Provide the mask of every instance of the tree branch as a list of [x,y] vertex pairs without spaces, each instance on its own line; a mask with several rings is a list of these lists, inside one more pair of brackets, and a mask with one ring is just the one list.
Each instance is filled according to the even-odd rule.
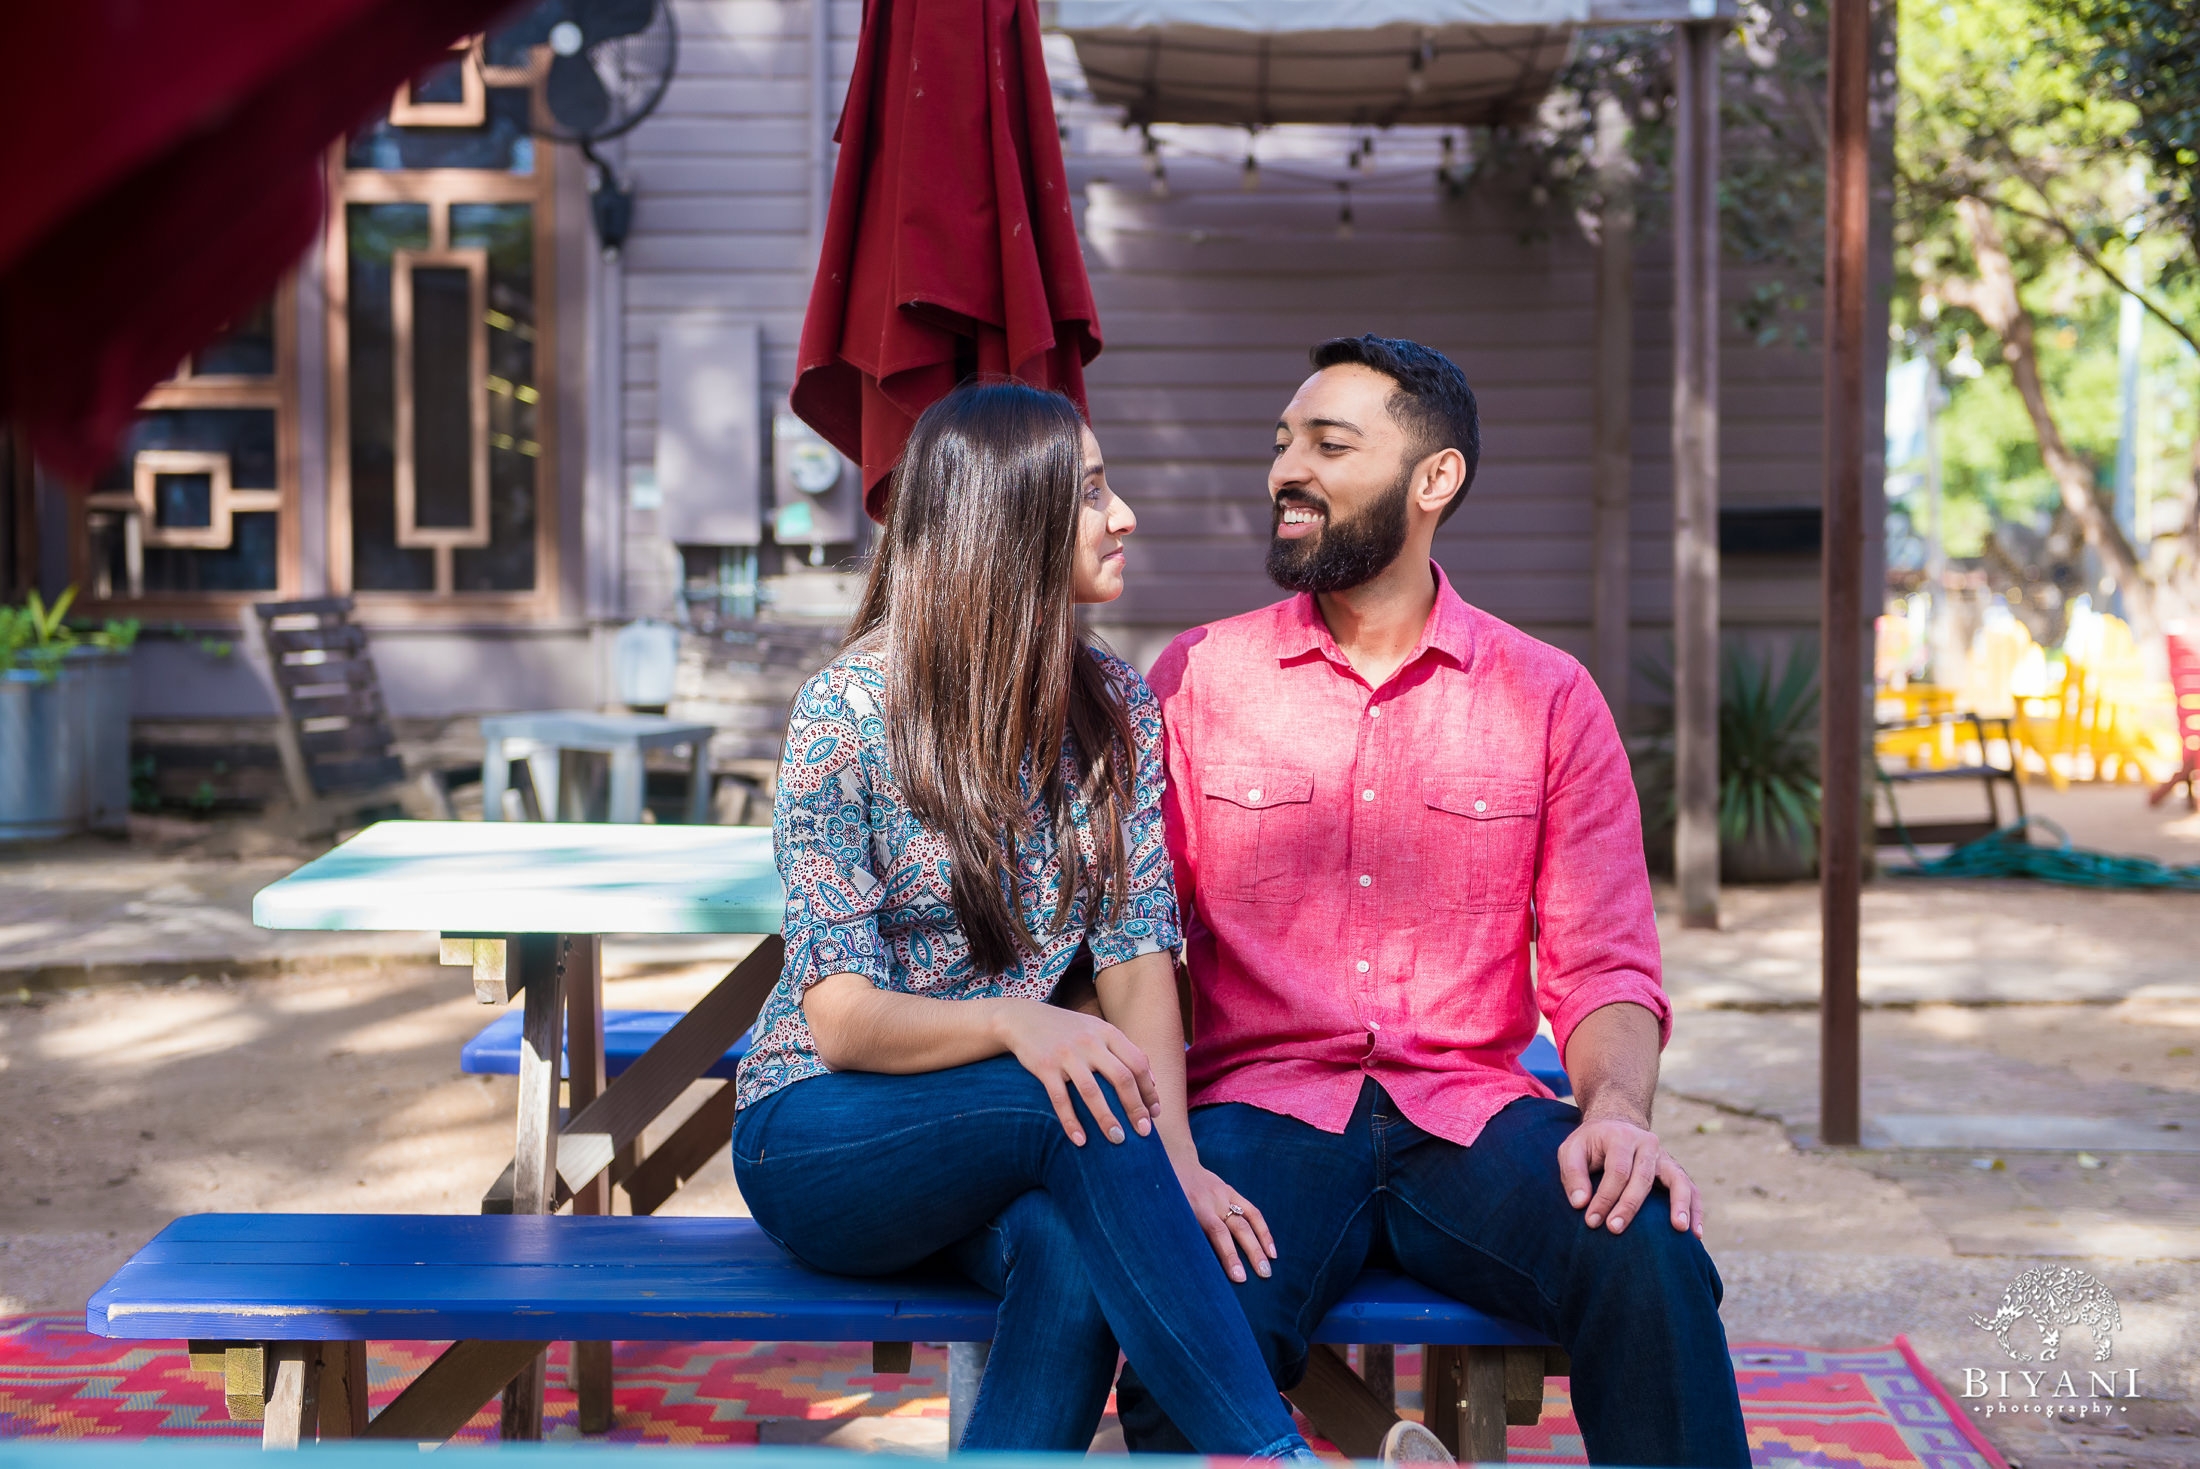
[[1956,209],[1967,231],[1978,273],[1976,281],[1950,282],[1962,288],[1945,293],[1950,301],[1976,313],[1996,335],[2033,429],[2044,463],[2057,485],[2064,505],[2123,592],[2132,623],[2142,637],[2152,637],[2161,627],[2156,612],[2157,589],[2140,564],[2130,543],[2107,512],[2090,468],[2067,446],[2046,396],[2039,371],[2033,319],[2018,293],[2015,274],[1989,204],[1974,194],[1958,200]]
[[2002,201],[1999,206],[2021,216],[2044,224],[2057,231],[2080,257],[2120,291],[2132,297],[2200,354],[2200,338],[2175,319],[2144,292],[2128,284],[2093,250],[2085,243],[2076,230],[2059,212],[2044,186],[2000,131],[1996,130],[1992,136],[2013,171],[2041,201],[2042,210],[2036,211]]

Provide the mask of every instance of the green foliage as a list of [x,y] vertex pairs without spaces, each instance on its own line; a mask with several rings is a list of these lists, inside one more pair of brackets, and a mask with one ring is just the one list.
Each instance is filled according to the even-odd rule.
[[1740,645],[1728,645],[1723,661],[1719,709],[1721,838],[1733,843],[1761,833],[1797,845],[1814,839],[1821,802],[1816,741],[1818,711],[1817,658],[1810,644],[1796,644],[1777,673],[1771,653],[1752,658]]
[[[1727,266],[1748,273],[1753,283],[1735,309],[1735,322],[1761,344],[1807,345],[1815,290],[1823,270],[1825,0],[1741,0],[1738,26],[1721,42],[1719,201],[1722,255]],[[1460,188],[1503,179],[1538,212],[1552,205],[1592,218],[1603,209],[1606,181],[1595,166],[1598,103],[1610,99],[1628,123],[1626,150],[1635,177],[1631,193],[1640,219],[1659,228],[1669,214],[1673,139],[1672,28],[1585,30],[1532,129],[1495,131]]]
[[[1942,421],[1946,543],[1953,556],[1977,556],[1995,520],[2043,523],[2061,504],[1993,335],[1978,318],[1941,300],[1941,283],[1969,278],[1975,269],[1953,203],[1969,194],[1992,204],[2037,328],[2038,368],[2062,433],[2105,488],[2111,481],[2121,427],[2117,389],[2117,314],[2128,282],[2162,313],[2145,321],[2139,480],[2141,502],[2180,502],[2188,493],[2199,369],[2186,340],[2200,316],[2193,140],[2200,123],[2200,39],[2189,0],[1966,0],[1900,10],[1895,322],[1905,340],[1898,353],[1927,352],[1941,362],[1977,363],[1968,377],[1952,374]],[[2177,517],[2164,507],[2147,520],[2158,533]]]
[[0,606],[0,670],[30,670],[50,679],[70,652],[82,647],[124,652],[134,645],[141,627],[135,619],[108,619],[100,628],[88,630],[65,621],[77,591],[71,585],[49,606],[36,589],[30,589],[21,607]]
[[[1818,663],[1814,644],[1797,641],[1781,659],[1769,651],[1754,655],[1736,641],[1723,648],[1719,696],[1719,823],[1722,840],[1734,844],[1758,836],[1798,845],[1814,840],[1821,803],[1817,753]],[[1641,750],[1636,769],[1638,784],[1651,795],[1644,802],[1668,826],[1677,817],[1670,707],[1672,679],[1669,663],[1644,661],[1637,668],[1669,701],[1662,726]]]
[[2079,25],[2090,35],[2095,48],[2086,66],[2087,82],[2102,85],[2133,112],[2126,136],[2147,158],[2156,189],[2149,203],[2156,224],[2184,235],[2189,253],[2177,268],[2188,274],[2200,259],[2200,28],[2190,0],[2073,0],[2072,9]]
[[29,591],[21,607],[0,607],[0,669],[29,670],[51,678],[70,649],[77,645],[77,636],[64,620],[76,593],[71,586],[50,607],[35,588]]

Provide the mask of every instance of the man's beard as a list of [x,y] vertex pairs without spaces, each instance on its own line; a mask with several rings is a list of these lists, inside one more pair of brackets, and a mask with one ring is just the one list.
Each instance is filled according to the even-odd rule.
[[[1287,590],[1317,594],[1347,590],[1365,584],[1391,565],[1401,552],[1407,539],[1412,469],[1410,465],[1393,486],[1353,518],[1340,522],[1326,516],[1315,534],[1302,540],[1288,540],[1272,535],[1265,568],[1272,581]],[[1280,529],[1282,512],[1291,504],[1307,505],[1310,499],[1286,494],[1275,502],[1275,525]]]

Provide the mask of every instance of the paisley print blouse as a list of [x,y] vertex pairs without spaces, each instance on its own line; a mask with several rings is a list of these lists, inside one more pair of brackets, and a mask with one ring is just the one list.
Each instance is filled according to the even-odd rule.
[[[1096,916],[1083,896],[1073,901],[1059,930],[1053,918],[1066,873],[1029,755],[1021,775],[1033,819],[1013,877],[1018,912],[1041,946],[1003,975],[977,972],[952,905],[948,846],[915,819],[889,766],[884,705],[887,670],[877,647],[859,643],[808,680],[793,705],[778,781],[774,820],[774,851],[786,890],[784,971],[758,1018],[752,1045],[736,1073],[739,1103],[745,1106],[785,1086],[825,1072],[800,1005],[805,990],[830,974],[856,972],[880,988],[953,1000],[1002,996],[1046,999],[1083,945],[1089,944],[1096,969],[1182,945],[1161,809],[1165,777],[1160,713],[1153,695],[1137,671],[1111,654],[1098,654],[1129,716],[1137,745],[1133,808],[1126,823],[1127,894]],[[1087,862],[1098,860],[1090,810],[1072,795],[1072,825]],[[1073,752],[1066,738],[1060,757],[1074,783]]]

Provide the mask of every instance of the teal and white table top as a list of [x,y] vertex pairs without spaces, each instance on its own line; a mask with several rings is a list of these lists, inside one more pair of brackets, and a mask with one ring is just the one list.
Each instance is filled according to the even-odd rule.
[[783,920],[784,897],[767,828],[627,824],[393,821],[378,823],[260,891],[252,904],[254,923],[266,928],[328,930],[401,930],[458,933],[681,934],[777,933]]

